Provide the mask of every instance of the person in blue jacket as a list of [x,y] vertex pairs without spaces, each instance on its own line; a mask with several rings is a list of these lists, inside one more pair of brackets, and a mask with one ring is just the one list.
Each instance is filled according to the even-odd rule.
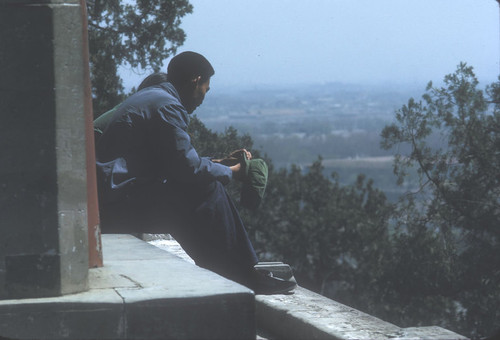
[[[239,214],[223,186],[233,179],[237,179],[243,174],[242,163],[231,166],[199,156],[192,144],[187,130],[190,114],[201,104],[210,88],[210,78],[216,73],[206,57],[194,52],[184,52],[172,58],[167,69],[167,81],[140,90],[128,98],[114,110],[96,146],[99,204],[102,232],[107,233],[170,233],[199,266],[206,268],[245,285],[254,290],[256,294],[287,293],[295,288],[295,283],[282,280],[262,274],[253,267],[258,261]],[[246,150],[240,150],[229,156],[245,154],[251,160],[251,153]]]

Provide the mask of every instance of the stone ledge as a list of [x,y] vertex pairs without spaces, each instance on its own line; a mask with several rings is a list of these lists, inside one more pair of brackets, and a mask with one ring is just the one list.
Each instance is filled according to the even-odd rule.
[[11,300],[0,300],[0,337],[12,339],[199,339],[255,339],[255,299],[252,291],[207,270],[202,269],[158,248],[129,235],[103,235],[104,267],[90,270],[89,279],[90,290],[82,293],[50,298]]
[[[324,339],[333,340],[356,339],[441,339],[446,340],[467,338],[446,329],[437,326],[402,328],[342,304],[298,286],[294,294],[288,295],[273,295],[269,296],[259,295],[255,296],[257,327],[258,331],[273,339],[301,340],[308,339]],[[162,249],[173,253],[186,260],[191,260],[175,240],[150,240],[151,243]],[[283,266],[282,262],[278,262],[279,266]]]
[[448,340],[455,339],[468,339],[460,335],[437,326],[423,327],[402,328],[332,300],[303,288],[298,287],[293,295],[256,296],[257,327],[279,339],[296,340],[309,339],[327,339],[332,340],[355,339],[444,339]]

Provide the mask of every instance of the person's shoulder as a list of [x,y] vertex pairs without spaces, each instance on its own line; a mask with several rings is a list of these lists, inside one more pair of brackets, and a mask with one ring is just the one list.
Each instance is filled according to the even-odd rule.
[[178,106],[182,106],[180,98],[176,89],[169,83],[165,82],[157,85],[151,86],[140,91],[136,95],[136,101],[146,104],[151,108],[156,107],[161,108],[159,107],[171,106],[175,107]]
[[189,121],[188,114],[186,110],[182,104],[177,91],[173,85],[167,82],[147,88],[148,94],[147,95],[149,98],[148,103],[150,119],[154,120],[158,119],[186,130]]
[[168,83],[162,83],[156,85],[150,86],[139,91],[135,93],[129,98],[134,101],[143,101],[145,100],[149,102],[160,101],[165,101],[180,102],[180,98],[176,90]]
[[161,85],[156,85],[145,88],[133,94],[126,99],[123,103],[121,107],[122,110],[137,110],[138,112],[146,110],[154,110],[161,107],[172,105],[181,105],[179,97],[175,93],[171,91],[167,91],[165,87]]
[[152,121],[158,124],[165,122],[185,129],[188,123],[187,112],[181,102],[177,92],[173,86],[169,83],[161,83],[161,84],[150,86],[139,91],[127,98],[119,108],[122,118],[128,120],[135,120]]
[[157,87],[161,89],[170,96],[171,96],[179,100],[180,100],[180,97],[178,92],[174,85],[169,82],[164,82],[157,85]]

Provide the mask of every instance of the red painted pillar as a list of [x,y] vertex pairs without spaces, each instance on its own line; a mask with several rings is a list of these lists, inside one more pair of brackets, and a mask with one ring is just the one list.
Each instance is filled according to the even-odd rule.
[[86,153],[87,177],[88,233],[89,240],[88,244],[89,254],[89,266],[90,268],[103,266],[102,248],[99,217],[97,188],[95,160],[95,151],[93,125],[93,116],[91,90],[89,61],[88,44],[88,33],[86,0],[80,0],[82,16],[83,52],[85,79],[85,84],[84,88],[85,94],[84,109],[85,113],[86,135]]

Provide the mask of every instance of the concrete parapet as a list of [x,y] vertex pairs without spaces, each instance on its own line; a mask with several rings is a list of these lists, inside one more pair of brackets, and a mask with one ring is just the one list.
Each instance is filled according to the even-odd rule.
[[[258,332],[273,339],[301,340],[306,339],[310,340],[319,339],[335,340],[354,339],[440,339],[444,340],[461,339],[466,339],[465,337],[437,326],[402,328],[320,295],[298,286],[293,295],[256,295],[256,315]],[[294,279],[289,266],[280,262],[266,262],[257,264],[257,268],[271,271],[277,277],[289,280]],[[189,260],[188,256],[173,239],[166,242],[152,240],[151,243],[167,251],[173,251],[180,257]]]
[[104,268],[90,269],[89,291],[60,297],[0,301],[0,337],[16,339],[212,339],[255,339],[255,301],[252,291],[205,269],[200,268],[154,246],[128,235],[103,235],[102,241],[105,254]]
[[12,339],[229,339],[255,339],[256,318],[258,328],[271,339],[336,339],[467,339],[462,336],[438,326],[402,328],[324,297],[300,287],[291,295],[254,296],[249,289],[196,266],[170,251],[172,246],[177,254],[183,251],[176,243],[162,244],[160,249],[129,235],[103,235],[105,258],[104,267],[90,270],[90,291],[59,297],[0,301],[0,337]]
[[259,328],[279,339],[285,339],[289,340],[316,339],[340,340],[349,339],[441,339],[446,340],[467,338],[438,326],[424,327],[402,328],[355,309],[342,304],[300,287],[298,287],[293,295],[256,296],[256,306],[257,324]]
[[84,62],[82,56],[82,21],[81,8],[76,1],[34,1],[0,0],[0,42],[3,47],[0,51],[0,142],[2,148],[0,155],[0,227],[2,234],[0,245],[0,299],[47,297],[79,292],[87,289],[88,264],[87,205],[84,100]]

